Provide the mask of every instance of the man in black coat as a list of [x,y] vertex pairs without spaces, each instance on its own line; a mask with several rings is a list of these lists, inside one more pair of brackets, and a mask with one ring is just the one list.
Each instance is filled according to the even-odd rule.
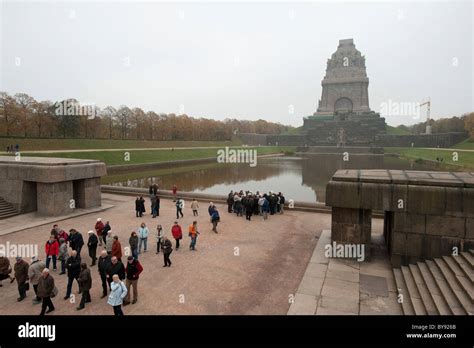
[[66,263],[67,275],[68,277],[67,290],[66,294],[64,298],[65,300],[70,298],[72,287],[72,286],[74,279],[78,282],[79,289],[79,293],[81,292],[80,283],[79,285],[78,279],[80,272],[81,259],[77,251],[73,250],[71,252],[71,256],[67,259]]
[[231,191],[228,196],[227,198],[228,212],[228,213],[232,213],[233,211],[233,207],[234,201],[233,197],[234,195],[233,191]]
[[97,258],[96,254],[98,242],[98,237],[92,230],[88,232],[88,236],[89,235],[87,246],[88,245],[89,256],[91,257],[92,262],[91,267],[95,265],[96,263]]
[[98,260],[98,270],[101,278],[102,284],[103,293],[101,297],[102,298],[106,297],[108,292],[107,290],[108,286],[107,281],[107,271],[111,262],[111,256],[107,254],[107,250],[102,250],[100,256]]
[[244,203],[245,207],[246,220],[251,220],[251,217],[253,214],[254,207],[253,206],[254,201],[252,196],[248,196]]
[[84,244],[84,241],[81,233],[78,231],[74,229],[71,229],[70,232],[69,240],[70,246],[73,250],[77,251],[77,255],[79,255],[80,257],[81,250]]
[[117,259],[115,256],[111,258],[111,261],[107,268],[106,274],[107,280],[110,289],[110,285],[113,279],[112,278],[114,274],[118,275],[120,280],[124,280],[125,278],[125,268],[122,262]]
[[102,236],[104,243],[105,245],[106,243],[106,239],[107,235],[111,229],[111,227],[109,221],[106,221],[106,223],[102,231]]
[[277,200],[276,196],[272,193],[271,194],[268,198],[269,202],[270,211],[270,215],[274,215],[276,210]]
[[80,304],[77,308],[77,310],[81,310],[81,309],[85,308],[85,303],[89,303],[91,302],[90,291],[92,284],[92,279],[90,271],[89,267],[88,269],[86,263],[82,263],[81,265],[81,269],[78,281],[80,285],[82,292],[82,296]]

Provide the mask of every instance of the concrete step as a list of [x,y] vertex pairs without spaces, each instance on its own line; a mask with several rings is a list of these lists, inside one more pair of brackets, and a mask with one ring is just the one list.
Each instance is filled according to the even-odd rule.
[[443,274],[435,262],[430,260],[426,260],[426,264],[438,287],[444,299],[450,308],[454,315],[466,315],[466,312],[450,287],[447,282]]
[[15,213],[4,214],[0,214],[0,220],[3,219],[4,219],[18,215],[19,214],[15,212]]
[[469,265],[468,265],[467,261],[463,256],[459,255],[457,256],[452,256],[452,258],[457,264],[462,271],[465,276],[472,282],[474,283],[474,269]]
[[15,209],[11,206],[10,205],[8,206],[0,207],[0,211],[14,210],[15,212]]
[[9,212],[16,212],[16,210],[10,207],[8,208],[3,208],[5,209],[0,208],[0,212],[6,212],[4,213]]
[[466,260],[468,265],[470,265],[471,269],[474,269],[474,256],[469,252],[470,253],[464,252],[460,252],[461,256]]
[[[466,277],[464,273],[455,260],[453,260],[455,256],[448,257],[443,255],[443,260],[448,266],[457,281],[460,288],[467,296],[469,301],[467,302],[473,304],[474,302],[474,287],[472,281]],[[474,308],[472,308],[472,313],[474,314]],[[471,310],[466,310],[470,312]]]
[[0,219],[3,219],[11,217],[19,214],[13,207],[12,205],[3,199],[3,197],[0,197]]
[[436,282],[428,268],[425,262],[418,262],[417,265],[420,271],[422,277],[429,292],[430,296],[431,296],[439,314],[442,315],[452,315],[453,313],[449,307],[449,306],[442,295],[440,290]]
[[474,256],[474,249],[469,249],[469,254],[470,252],[471,256]]
[[438,315],[439,313],[431,296],[419,269],[417,265],[410,264],[409,267],[411,273],[414,280],[423,304],[425,308],[428,315]]
[[401,269],[393,269],[393,272],[397,289],[398,295],[402,295],[403,296],[403,300],[401,303],[402,309],[404,314],[407,315],[414,315],[415,313],[411,300],[410,301],[408,292]]
[[435,258],[434,261],[438,267],[444,277],[446,282],[456,297],[461,306],[467,314],[474,313],[474,309],[469,308],[473,306],[468,296],[464,290],[460,285],[455,275],[450,268],[443,259],[439,258]]
[[427,313],[426,309],[424,305],[419,292],[412,274],[411,273],[409,267],[403,266],[401,268],[405,283],[408,291],[409,297],[411,301],[416,315],[426,315]]

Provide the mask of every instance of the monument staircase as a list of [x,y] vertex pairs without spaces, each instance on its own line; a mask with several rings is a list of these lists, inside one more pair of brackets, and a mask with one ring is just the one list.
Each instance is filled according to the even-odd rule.
[[3,197],[0,197],[0,219],[4,219],[13,216],[20,214],[14,209],[12,205],[3,199]]
[[457,256],[445,256],[399,268],[394,268],[393,271],[399,295],[403,295],[403,300],[400,301],[404,315],[474,315],[474,249],[467,252],[462,252]]

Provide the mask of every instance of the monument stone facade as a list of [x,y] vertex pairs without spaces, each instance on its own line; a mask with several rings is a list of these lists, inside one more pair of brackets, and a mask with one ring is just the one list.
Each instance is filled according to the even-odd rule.
[[376,136],[385,133],[385,119],[370,109],[368,90],[369,80],[366,73],[365,58],[355,47],[353,39],[339,40],[339,45],[336,51],[327,62],[326,74],[322,82],[322,92],[317,111],[311,116],[305,117],[303,129],[306,135],[306,145],[347,146],[367,146],[375,143]]

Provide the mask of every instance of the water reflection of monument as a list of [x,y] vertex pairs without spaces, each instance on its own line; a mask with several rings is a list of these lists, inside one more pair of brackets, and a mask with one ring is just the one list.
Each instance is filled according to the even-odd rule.
[[315,192],[319,202],[325,202],[325,195],[326,185],[335,172],[340,169],[369,169],[384,168],[384,155],[371,155],[357,154],[351,155],[348,161],[344,161],[344,157],[339,154],[314,154],[309,158],[302,161],[302,181],[303,185],[310,186]]

